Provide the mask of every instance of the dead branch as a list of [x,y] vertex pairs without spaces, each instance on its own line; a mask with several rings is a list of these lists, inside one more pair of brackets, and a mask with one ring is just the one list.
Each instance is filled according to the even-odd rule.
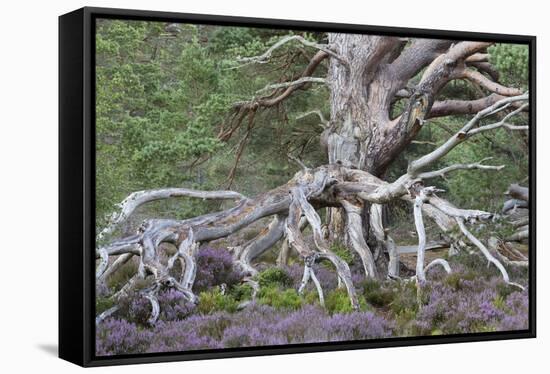
[[510,285],[515,286],[520,289],[524,291],[524,287],[521,285],[510,281],[509,276],[507,271],[500,261],[496,259],[479,239],[476,238],[466,227],[462,218],[455,218],[460,228],[463,233],[468,239],[473,244],[479,249],[489,262],[494,264],[498,269],[500,271],[503,278],[504,282]]
[[325,78],[315,77],[305,76],[307,77],[302,77],[296,80],[282,83],[270,84],[259,90],[255,93],[261,93],[266,91],[279,89],[282,88],[286,88],[299,85],[302,86],[307,83],[316,83],[328,85],[329,84]]
[[487,125],[475,128],[479,124],[480,120],[498,112],[506,108],[508,104],[519,101],[526,101],[529,97],[528,92],[522,95],[506,98],[501,100],[477,113],[474,117],[453,136],[442,145],[435,150],[410,163],[408,173],[412,175],[416,174],[443,157],[455,147],[470,137],[478,133],[494,129],[500,127],[512,116],[520,112],[520,107],[503,118],[503,120],[491,125]]
[[438,170],[429,172],[420,173],[417,177],[421,179],[428,179],[438,177],[442,177],[451,172],[458,170],[469,170],[473,169],[484,170],[495,170],[497,171],[503,169],[506,165],[493,166],[495,165],[486,165],[482,163],[492,158],[486,158],[476,163],[466,164],[454,164]]
[[319,118],[322,127],[325,128],[327,127],[329,122],[326,120],[324,116],[320,110],[311,110],[313,111],[306,112],[297,116],[295,119],[295,120],[299,120],[305,118],[306,116],[313,115],[317,115]]
[[478,71],[470,69],[464,69],[460,77],[464,78],[481,86],[485,88],[491,92],[505,96],[515,96],[523,94],[520,89],[508,87],[502,85],[489,79]]
[[527,187],[523,187],[518,184],[511,184],[505,194],[510,196],[515,199],[523,200],[527,202],[529,202],[529,190]]
[[281,47],[285,44],[292,41],[297,41],[306,46],[318,49],[319,50],[345,64],[347,63],[344,58],[336,53],[331,49],[330,45],[313,42],[306,39],[300,35],[289,35],[282,38],[277,42],[270,47],[266,52],[259,56],[245,57],[238,58],[238,61],[246,64],[255,63],[262,64],[268,62],[271,57],[273,52],[277,49]]
[[447,100],[434,102],[427,117],[428,118],[432,118],[443,117],[453,115],[473,115],[493,104],[505,98],[505,96],[492,93],[492,94],[482,98],[474,100]]
[[247,198],[240,193],[232,191],[204,191],[182,188],[166,188],[162,189],[138,191],[131,194],[118,205],[120,211],[112,214],[109,218],[107,226],[98,233],[97,238],[98,242],[107,235],[111,234],[118,226],[122,222],[128,219],[135,210],[144,204],[155,201],[177,197],[185,197],[222,200],[226,199],[235,200],[241,200]]

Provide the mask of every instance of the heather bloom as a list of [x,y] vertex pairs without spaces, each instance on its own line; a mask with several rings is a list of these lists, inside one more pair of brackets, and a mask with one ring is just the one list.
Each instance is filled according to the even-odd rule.
[[343,340],[341,341],[360,340],[387,337],[391,336],[393,325],[382,317],[377,316],[371,312],[358,312],[346,314],[336,314],[326,321],[324,325],[329,335],[329,339],[332,341]]
[[193,288],[194,292],[201,292],[218,285],[225,284],[229,287],[241,281],[242,275],[238,270],[234,268],[232,255],[226,249],[205,247],[200,249],[197,256],[197,272],[195,282]]
[[185,318],[192,313],[195,308],[194,304],[186,300],[186,299],[182,293],[178,291],[173,289],[168,289],[170,290],[163,291],[159,293],[158,300],[160,305],[161,311],[160,319],[166,321],[174,321]]
[[140,329],[134,324],[121,319],[115,319],[109,318],[96,327],[96,355],[108,355],[125,354],[137,352],[145,352],[150,342],[154,336],[154,332],[148,330]]
[[529,301],[528,290],[520,292],[515,292],[508,296],[506,302],[505,309],[508,313],[503,318],[498,329],[502,331],[519,330],[524,330],[529,328]]
[[417,315],[416,326],[419,334],[429,334],[436,330],[445,333],[467,333],[516,329],[523,324],[518,316],[524,316],[527,320],[527,298],[517,291],[510,295],[505,304],[505,308],[500,307],[502,298],[497,291],[497,286],[502,285],[502,281],[498,278],[493,278],[486,280],[477,278],[473,280],[460,280],[459,287],[454,288],[440,282],[432,284],[427,304],[422,306]]
[[[302,279],[304,265],[298,263],[282,268],[282,274],[272,274],[271,278],[291,280],[273,285],[269,283],[257,299],[241,310],[223,307],[212,309],[217,311],[207,312],[186,301],[181,292],[171,289],[161,290],[157,296],[162,311],[155,326],[146,325],[151,309],[149,301],[143,297],[129,298],[123,312],[98,324],[96,332],[96,351],[98,355],[106,355],[151,352],[169,352],[229,348],[362,340],[401,336],[410,336],[518,330],[528,329],[529,291],[520,291],[504,283],[500,277],[490,272],[473,276],[466,263],[453,264],[454,273],[450,275],[436,269],[430,273],[427,282],[423,283],[420,306],[414,284],[389,281],[366,281],[361,267],[354,264],[351,269],[358,292],[366,301],[361,310],[342,313],[328,307],[329,295],[338,293],[336,272],[324,264],[315,264],[316,274],[325,291],[326,310],[317,303],[309,304],[304,297],[296,295],[299,302],[296,307],[281,307],[275,302],[291,291],[295,293]],[[198,253],[202,265],[197,276],[197,288],[210,291],[219,284],[225,283],[231,291],[241,276],[233,267],[229,252],[220,249],[206,248]],[[269,295],[273,298],[273,304],[265,303]],[[310,284],[307,292],[315,292],[314,286]],[[344,292],[343,304],[349,302]],[[267,290],[275,295],[265,294]],[[230,294],[221,297],[235,297]]]
[[308,305],[297,311],[282,312],[271,307],[253,304],[250,308],[239,313],[216,312],[210,315],[193,315],[183,320],[171,321],[159,321],[153,328],[141,328],[124,320],[109,319],[99,326],[97,333],[97,355],[105,355],[125,353],[179,351],[228,347],[273,346],[271,345],[310,343],[316,342],[360,340],[391,336],[392,325],[382,317],[377,316],[370,312],[360,312],[349,314],[336,314],[331,316],[321,307]]
[[213,337],[202,334],[190,324],[182,321],[161,322],[156,325],[153,331],[153,338],[150,345],[145,352],[187,351],[191,350],[206,349],[221,348],[219,342]]

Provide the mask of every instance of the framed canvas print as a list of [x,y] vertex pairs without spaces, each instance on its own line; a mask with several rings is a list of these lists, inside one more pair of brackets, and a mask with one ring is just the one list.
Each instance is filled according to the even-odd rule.
[[82,366],[90,366],[535,337],[535,37],[509,35],[95,8],[85,8],[60,16],[60,109],[59,356]]

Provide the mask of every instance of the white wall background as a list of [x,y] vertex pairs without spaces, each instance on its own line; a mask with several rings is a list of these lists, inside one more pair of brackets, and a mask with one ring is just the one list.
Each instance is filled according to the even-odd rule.
[[550,203],[546,190],[550,182],[548,167],[550,160],[550,118],[548,114],[550,61],[548,12],[543,1],[480,1],[462,0],[457,2],[396,0],[342,0],[301,2],[296,0],[256,1],[232,0],[170,1],[166,0],[48,1],[4,1],[0,28],[0,90],[0,239],[0,371],[7,373],[32,371],[63,373],[78,371],[78,367],[56,358],[57,333],[57,16],[85,5],[245,16],[395,26],[538,35],[538,228],[538,339],[309,354],[103,368],[93,372],[140,373],[151,372],[224,373],[293,373],[299,370],[317,373],[342,373],[349,370],[365,373],[388,372],[456,373],[473,372],[512,373],[544,371],[550,349],[548,251],[545,231],[550,223],[547,213]]

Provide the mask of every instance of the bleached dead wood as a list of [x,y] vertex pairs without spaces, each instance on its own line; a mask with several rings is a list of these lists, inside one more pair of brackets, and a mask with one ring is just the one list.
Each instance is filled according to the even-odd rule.
[[347,229],[350,242],[352,248],[359,256],[362,262],[366,278],[378,278],[378,276],[375,265],[373,255],[367,243],[364,238],[363,227],[363,223],[361,217],[362,206],[356,206],[345,200],[341,202],[346,213],[347,223]]
[[177,197],[188,197],[204,199],[212,199],[225,200],[223,199],[237,200],[246,199],[243,195],[237,192],[231,191],[204,191],[182,188],[167,188],[163,189],[150,190],[142,191],[138,191],[131,194],[118,205],[119,211],[113,214],[109,217],[107,226],[99,232],[96,239],[99,241],[114,231],[120,223],[128,219],[135,210],[142,205],[154,201]]
[[388,271],[387,276],[392,279],[399,278],[399,253],[396,245],[393,239],[384,228],[382,220],[382,205],[378,204],[372,204],[370,211],[370,222],[372,230],[378,241],[382,243],[388,254]]
[[332,50],[330,45],[317,43],[306,39],[300,35],[289,35],[282,38],[271,46],[268,50],[265,51],[262,55],[250,57],[242,57],[238,58],[238,61],[246,64],[255,63],[261,64],[266,63],[270,60],[274,51],[286,44],[292,41],[296,41],[306,46],[314,48],[319,50],[342,62],[342,63],[346,63],[345,59]]
[[[253,278],[255,271],[251,262],[283,238],[296,250],[304,264],[303,288],[311,279],[316,286],[321,305],[324,301],[323,291],[311,266],[316,262],[326,260],[333,265],[339,280],[346,289],[352,308],[360,308],[348,264],[331,251],[324,234],[322,222],[317,210],[328,207],[337,207],[346,210],[348,224],[347,228],[353,249],[360,255],[367,276],[377,276],[371,252],[364,239],[360,210],[366,204],[372,204],[373,229],[376,239],[384,243],[390,257],[389,275],[397,275],[398,250],[381,223],[380,206],[396,199],[403,199],[414,203],[414,217],[419,239],[417,254],[417,281],[426,281],[425,271],[439,264],[447,271],[451,270],[443,259],[438,259],[425,266],[426,236],[422,214],[431,217],[443,231],[450,231],[455,223],[465,235],[502,274],[506,283],[523,288],[510,280],[505,268],[467,228],[465,222],[474,222],[491,218],[492,214],[484,211],[458,208],[448,201],[436,195],[436,190],[430,187],[423,187],[423,180],[444,175],[455,170],[470,169],[497,171],[502,166],[490,166],[482,163],[453,165],[434,171],[429,168],[470,136],[498,127],[487,125],[479,126],[481,119],[505,110],[509,105],[528,100],[528,94],[501,99],[479,113],[448,141],[428,154],[411,162],[407,172],[392,182],[384,181],[372,174],[341,162],[313,168],[303,167],[288,183],[252,198],[247,198],[234,191],[203,191],[171,189],[144,191],[130,195],[121,205],[121,210],[102,233],[112,233],[115,227],[129,217],[138,206],[155,199],[184,196],[238,200],[234,207],[185,220],[147,219],[134,235],[115,240],[96,249],[98,279],[102,280],[116,271],[134,255],[139,261],[138,272],[111,297],[116,302],[132,293],[146,297],[151,304],[151,323],[155,323],[159,314],[156,294],[160,288],[176,288],[190,301],[198,301],[192,290],[196,269],[196,252],[200,244],[229,236],[265,217],[273,217],[271,224],[251,241],[235,249],[233,253],[235,264],[247,270],[244,281],[249,283],[256,293],[259,286]],[[166,266],[160,259],[159,249],[164,242],[176,246],[177,250]],[[309,246],[303,238],[300,221],[305,221],[311,226],[314,246]],[[182,264],[182,274],[178,280],[171,274],[176,260]],[[142,290],[135,290],[138,278],[148,280],[150,285]],[[98,316],[99,321],[117,310]],[[504,117],[520,113],[516,109]],[[108,259],[118,257],[108,266]]]
[[528,258],[519,251],[512,246],[512,243],[502,241],[494,237],[490,237],[488,241],[488,246],[491,251],[495,253],[500,260],[507,265],[512,266],[524,267],[528,267],[529,263]]
[[475,237],[466,227],[462,218],[455,218],[461,230],[464,234],[482,253],[489,262],[494,264],[498,269],[501,272],[504,282],[508,284],[516,287],[522,290],[524,290],[523,286],[515,282],[511,282],[507,271],[500,261],[495,258],[480,240]]

